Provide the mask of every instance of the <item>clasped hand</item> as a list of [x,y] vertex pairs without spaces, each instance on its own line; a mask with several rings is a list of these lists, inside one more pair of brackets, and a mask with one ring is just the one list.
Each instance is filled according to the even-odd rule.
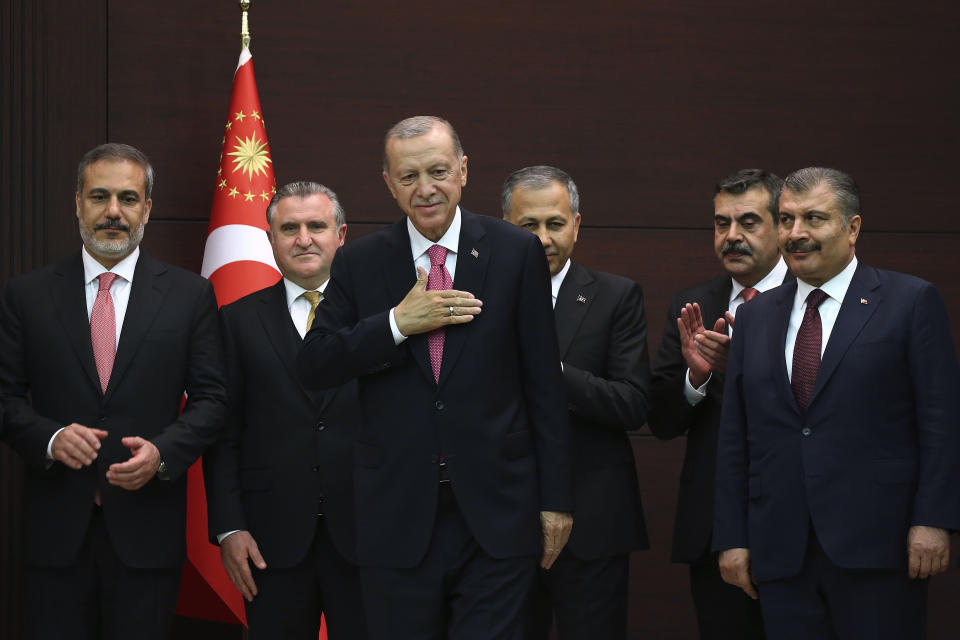
[[454,290],[427,290],[427,272],[421,267],[417,267],[418,277],[414,286],[394,310],[394,317],[398,330],[405,336],[425,333],[444,326],[469,322],[480,312],[483,303],[469,292]]

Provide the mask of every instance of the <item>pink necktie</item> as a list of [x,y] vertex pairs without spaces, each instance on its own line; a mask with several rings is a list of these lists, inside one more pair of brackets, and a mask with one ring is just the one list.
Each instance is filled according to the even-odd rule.
[[[439,245],[433,245],[428,250],[431,266],[428,277],[427,290],[445,290],[452,288],[452,279],[445,266],[445,260],[447,253],[447,249]],[[428,346],[432,368],[434,374],[435,382],[439,382],[445,336],[445,328],[441,327],[432,331],[428,335]]]
[[758,296],[759,291],[752,287],[748,287],[741,290],[741,295],[745,303],[746,302],[750,302],[757,294]]
[[99,276],[99,288],[92,310],[90,322],[91,337],[96,366],[102,390],[104,394],[108,385],[114,362],[116,350],[116,322],[114,306],[110,291],[112,285],[117,275],[106,271]]
[[814,289],[808,296],[806,301],[807,305],[804,314],[795,342],[791,383],[798,405],[804,414],[807,410],[810,396],[814,386],[821,360],[822,328],[821,319],[818,306],[828,297],[826,293],[819,289]]

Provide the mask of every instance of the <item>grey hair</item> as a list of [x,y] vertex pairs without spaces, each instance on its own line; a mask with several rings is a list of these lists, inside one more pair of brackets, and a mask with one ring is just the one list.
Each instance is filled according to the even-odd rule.
[[155,173],[150,161],[144,153],[132,146],[120,143],[108,143],[97,146],[85,153],[78,166],[77,177],[77,193],[82,195],[84,184],[84,175],[88,166],[102,160],[115,161],[128,161],[137,165],[144,171],[145,177],[144,191],[146,199],[150,199],[155,181]]
[[854,216],[861,215],[861,200],[859,187],[852,177],[844,172],[836,169],[820,167],[809,167],[794,171],[785,178],[783,188],[799,194],[805,193],[821,184],[826,184],[834,194],[835,201],[843,217],[843,224],[844,228]]
[[580,207],[580,196],[576,185],[571,176],[561,169],[546,165],[536,165],[517,170],[510,174],[504,182],[501,191],[501,202],[503,217],[507,218],[511,209],[513,192],[515,188],[536,190],[546,188],[555,182],[565,186],[568,194],[570,210],[573,214],[579,213]]
[[280,201],[286,198],[293,197],[305,198],[314,195],[324,195],[330,199],[334,207],[333,216],[338,229],[346,223],[345,212],[333,190],[319,183],[312,181],[296,181],[284,185],[278,189],[268,205],[266,212],[267,223],[272,227],[272,221],[277,207]]
[[464,154],[463,148],[458,135],[450,122],[441,117],[435,116],[415,116],[404,119],[392,126],[386,133],[384,138],[382,163],[384,172],[388,171],[387,145],[391,139],[408,139],[427,134],[437,125],[441,125],[447,128],[453,142],[454,151],[458,161],[462,159]]

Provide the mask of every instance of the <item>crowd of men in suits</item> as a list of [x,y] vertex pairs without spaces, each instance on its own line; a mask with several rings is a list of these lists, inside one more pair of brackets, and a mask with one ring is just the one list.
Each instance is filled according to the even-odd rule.
[[202,454],[211,535],[230,579],[245,599],[251,638],[315,638],[324,614],[330,639],[547,639],[555,626],[560,639],[626,638],[630,553],[648,544],[629,432],[647,424],[659,439],[687,436],[671,558],[687,565],[701,639],[922,638],[928,580],[949,564],[949,533],[960,528],[960,401],[955,391],[960,374],[943,300],[929,282],[858,263],[854,248],[862,224],[858,186],[835,169],[803,168],[782,180],[766,170],[741,170],[718,182],[714,199],[715,252],[725,275],[676,293],[653,365],[648,356],[643,294],[639,284],[571,261],[581,222],[578,188],[566,171],[550,166],[523,167],[506,178],[501,195],[503,221],[459,207],[469,160],[451,123],[420,115],[395,124],[385,135],[382,178],[404,215],[396,223],[346,244],[346,216],[334,191],[314,181],[280,186],[266,211],[268,237],[282,280],[219,309],[208,281],[155,259],[139,248],[152,205],[153,171],[145,155],[128,145],[106,144],[87,152],[77,169],[76,212],[83,248],[66,260],[10,280],[0,303],[0,434],[24,459],[24,615],[26,638],[169,638],[184,557],[186,470]]

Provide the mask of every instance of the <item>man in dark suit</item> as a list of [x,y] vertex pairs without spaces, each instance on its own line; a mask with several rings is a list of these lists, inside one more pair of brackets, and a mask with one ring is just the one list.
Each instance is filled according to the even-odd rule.
[[[169,638],[185,554],[186,471],[218,434],[226,411],[215,297],[209,283],[198,276],[160,262],[138,248],[152,207],[153,170],[144,154],[128,145],[106,144],[87,152],[79,166],[75,208],[84,249],[66,260],[10,280],[0,307],[0,387],[6,412],[6,439],[25,462],[24,500],[25,624],[28,638]],[[180,405],[185,391],[188,398],[181,414]]]
[[779,244],[797,281],[773,290],[740,310],[730,355],[719,438],[714,550],[719,550],[723,578],[753,595],[758,590],[768,636],[780,639],[924,638],[925,632],[927,578],[948,568],[950,530],[960,529],[960,404],[955,386],[960,374],[943,299],[931,284],[910,276],[872,268],[856,261],[855,246],[861,226],[859,188],[849,176],[832,168],[801,169],[786,178],[780,203]]
[[385,139],[383,179],[407,218],[343,247],[335,257],[325,298],[298,358],[299,373],[308,386],[327,387],[358,377],[363,417],[357,438],[355,460],[358,554],[371,636],[377,638],[509,638],[519,627],[522,608],[540,556],[542,565],[550,566],[564,545],[572,523],[569,454],[569,432],[544,251],[535,237],[503,221],[469,213],[457,207],[467,175],[467,160],[452,125],[440,118],[421,116],[402,121],[389,130]]
[[777,207],[782,181],[769,171],[748,168],[725,177],[714,187],[714,250],[726,274],[675,294],[667,315],[664,334],[653,365],[653,404],[648,421],[653,434],[665,440],[686,434],[687,444],[681,473],[671,560],[689,564],[690,585],[701,640],[749,640],[764,637],[759,604],[722,580],[717,564],[717,555],[711,551],[716,450],[724,374],[734,313],[748,298],[778,286],[790,277],[777,245]]
[[354,430],[359,417],[356,382],[322,392],[305,390],[296,375],[296,355],[329,279],[331,261],[346,237],[345,214],[333,190],[314,182],[295,182],[279,188],[267,209],[268,233],[275,260],[283,276],[277,284],[251,294],[221,309],[230,412],[224,436],[203,458],[211,539],[220,544],[223,564],[235,586],[247,600],[247,618],[251,638],[316,638],[324,613],[330,640],[365,638],[365,624],[355,552],[352,463]]
[[570,261],[581,219],[577,186],[566,172],[551,166],[532,166],[515,171],[505,180],[502,191],[503,218],[537,235],[545,249],[550,273],[557,333],[572,430],[574,501],[577,506],[576,522],[567,545],[550,570],[541,570],[531,593],[527,638],[548,638],[555,615],[560,638],[601,638],[612,640],[626,637],[629,553],[648,545],[632,448],[626,431],[638,429],[646,422],[650,376],[642,290],[636,283],[619,276],[592,270]]

